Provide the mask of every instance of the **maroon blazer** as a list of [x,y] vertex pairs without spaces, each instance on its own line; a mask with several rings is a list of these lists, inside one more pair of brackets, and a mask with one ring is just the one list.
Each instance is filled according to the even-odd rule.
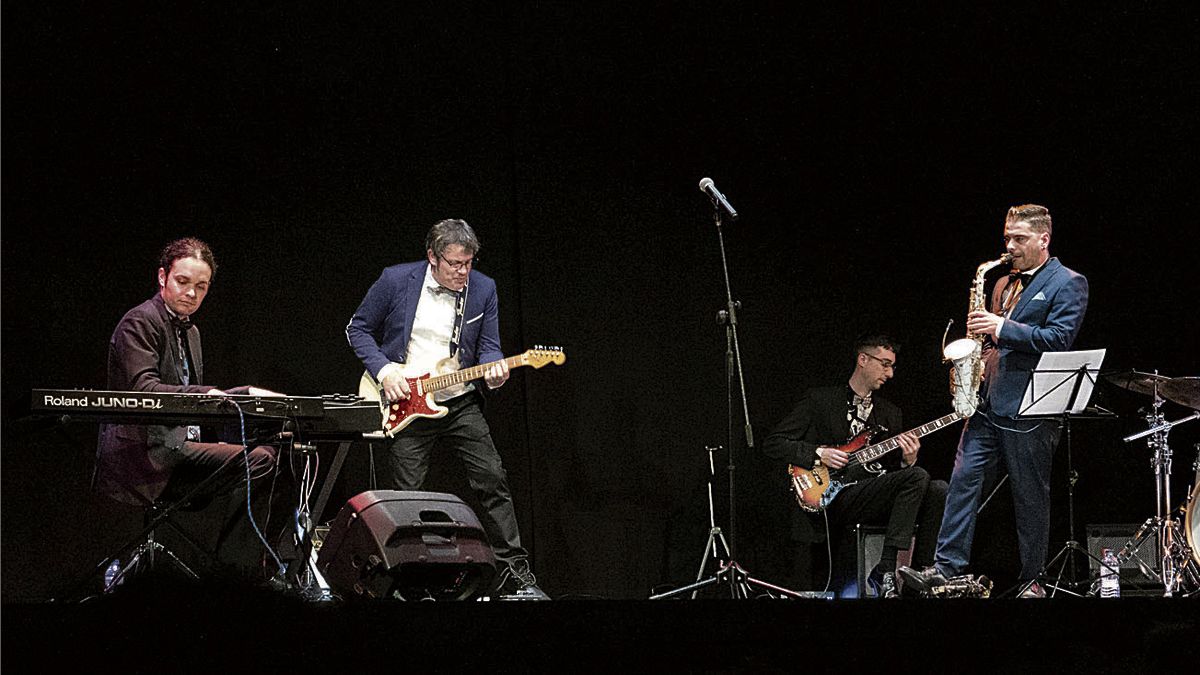
[[[121,391],[205,393],[213,387],[203,385],[203,359],[199,329],[191,324],[185,331],[193,369],[190,386],[182,384],[183,375],[180,362],[177,320],[169,313],[160,295],[155,294],[152,298],[129,310],[115,328],[110,341],[107,362],[107,385],[110,390]],[[186,427],[108,424],[100,428],[94,484],[97,490],[118,500],[137,504],[141,502],[128,490],[134,490],[150,500],[157,499],[165,488],[181,446],[186,438]]]

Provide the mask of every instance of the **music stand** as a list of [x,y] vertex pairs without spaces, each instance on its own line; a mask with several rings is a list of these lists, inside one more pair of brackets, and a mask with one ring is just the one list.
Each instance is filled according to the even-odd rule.
[[1089,551],[1075,539],[1074,494],[1078,476],[1073,467],[1071,447],[1071,419],[1101,419],[1115,416],[1111,413],[1086,409],[1091,396],[1106,350],[1100,350],[1043,353],[1036,368],[1031,373],[1016,419],[1042,419],[1061,418],[1066,432],[1068,484],[1068,537],[1063,546],[1035,577],[1020,588],[1018,594],[1040,579],[1046,579],[1049,571],[1062,559],[1058,572],[1052,583],[1044,583],[1052,590],[1051,597],[1059,591],[1080,597],[1084,594],[1063,588],[1063,573],[1070,567],[1070,586],[1079,588],[1073,553],[1079,552],[1096,561],[1102,568],[1110,569],[1107,564]]

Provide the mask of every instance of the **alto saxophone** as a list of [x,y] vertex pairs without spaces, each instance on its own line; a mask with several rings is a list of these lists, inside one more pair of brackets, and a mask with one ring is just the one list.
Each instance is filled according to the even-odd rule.
[[[984,373],[984,364],[982,356],[983,335],[968,333],[967,337],[956,340],[947,346],[943,337],[943,359],[953,364],[950,374],[950,387],[954,409],[965,417],[969,417],[975,413],[979,404],[978,393]],[[1012,261],[1012,256],[1006,252],[998,259],[982,263],[977,269],[971,289],[968,313],[986,310],[984,286],[985,274],[994,267]]]

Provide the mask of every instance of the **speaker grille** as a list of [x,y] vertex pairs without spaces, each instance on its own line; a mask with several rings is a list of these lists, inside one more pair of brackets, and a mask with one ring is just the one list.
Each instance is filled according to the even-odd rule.
[[[1140,559],[1152,574],[1157,575],[1160,567],[1158,548],[1158,532],[1156,528],[1148,531],[1146,536],[1135,551],[1136,559],[1132,558],[1122,561],[1119,566],[1122,585],[1141,587],[1161,585],[1158,579],[1148,577],[1140,570],[1137,559]],[[1137,523],[1122,523],[1120,524],[1088,524],[1087,529],[1087,548],[1089,553],[1097,558],[1103,558],[1103,549],[1110,549],[1118,553],[1134,539],[1142,525]],[[1092,575],[1099,575],[1100,565],[1096,560],[1089,558],[1089,569]]]

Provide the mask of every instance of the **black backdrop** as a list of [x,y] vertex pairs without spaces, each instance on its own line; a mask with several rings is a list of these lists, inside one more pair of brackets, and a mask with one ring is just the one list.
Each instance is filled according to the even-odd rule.
[[[86,3],[3,7],[3,593],[6,600],[47,598],[137,523],[133,514],[110,514],[86,491],[95,426],[29,433],[20,417],[30,387],[103,387],[107,338],[122,313],[153,293],[156,250],[168,239],[194,234],[211,242],[221,268],[200,315],[211,384],[251,383],[303,396],[354,391],[359,370],[342,327],[383,266],[420,257],[423,232],[440,217],[465,217],[484,240],[480,268],[499,281],[503,343],[508,354],[542,343],[565,347],[567,365],[520,373],[489,402],[488,412],[515,489],[521,524],[544,587],[554,594],[644,598],[652,586],[694,576],[707,528],[705,446],[728,445],[724,331],[713,318],[724,302],[721,260],[709,205],[695,186],[710,175],[743,215],[725,229],[730,279],[743,308],[740,329],[751,420],[760,441],[804,388],[843,380],[850,370],[849,342],[865,329],[892,332],[904,345],[898,378],[884,389],[914,425],[949,411],[939,343],[947,319],[962,321],[973,269],[1000,254],[1003,212],[1015,203],[1046,203],[1055,217],[1054,253],[1091,280],[1091,306],[1077,348],[1108,347],[1107,366],[1196,376],[1196,12],[1156,4],[1115,10],[963,8],[939,13],[890,8],[727,3],[499,3],[476,6],[415,2],[356,8],[116,6]],[[1123,418],[1074,426],[1079,523],[1138,523],[1155,510],[1148,449],[1119,439],[1144,425],[1135,415],[1143,397],[1105,386],[1098,395]],[[781,470],[735,444],[736,557],[760,577],[783,580]],[[1011,516],[1002,496],[980,526],[980,567],[1003,580],[1016,561]],[[938,478],[950,475],[956,432],[927,437],[921,459]],[[1176,494],[1182,500],[1200,424],[1174,431]],[[370,486],[366,447],[357,449],[335,495],[340,500]],[[1064,454],[1056,467],[1053,548],[1066,537]],[[727,523],[727,472],[719,468],[717,518]],[[450,469],[430,488],[461,489]]]

